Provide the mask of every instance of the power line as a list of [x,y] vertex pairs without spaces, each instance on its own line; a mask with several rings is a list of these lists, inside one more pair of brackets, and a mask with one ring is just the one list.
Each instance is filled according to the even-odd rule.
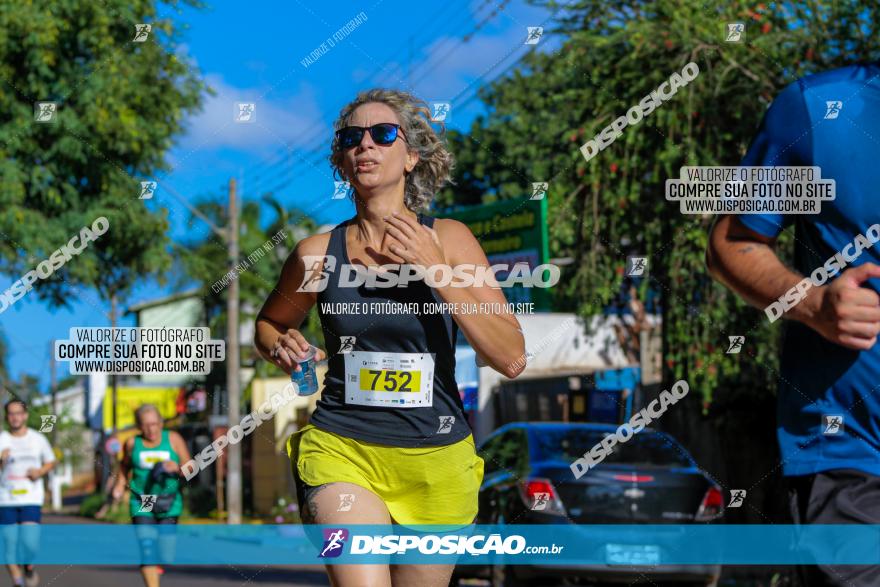
[[[450,23],[458,17],[459,22],[454,28],[463,27],[471,17],[478,17],[479,12],[493,0],[484,0],[482,4],[474,11],[473,15],[464,12],[464,18],[461,18],[462,12],[457,12],[452,14],[452,18],[449,18],[442,24],[435,26],[432,31],[440,32],[447,28]],[[453,46],[461,44],[462,40],[454,41],[455,37],[444,36],[440,43],[435,49],[438,49],[448,42],[452,42]],[[411,89],[415,88],[415,83],[408,83],[404,84]],[[379,75],[380,72],[384,71],[385,67],[380,67],[374,75]],[[409,78],[412,79],[414,70],[409,70]],[[420,66],[426,67],[428,62],[424,61]],[[470,34],[479,29],[474,29]]]
[[[436,67],[437,63],[440,63],[446,60],[455,48],[463,44],[472,37],[474,33],[478,31],[501,11],[510,0],[502,0],[502,3],[495,8],[492,12],[475,25],[475,27],[462,38],[453,44],[452,48],[445,53],[440,59],[433,62],[425,61],[422,66],[429,70]],[[322,155],[318,158],[314,158],[311,162],[307,161],[312,167],[327,155]],[[428,71],[415,82],[421,81],[430,72]],[[486,4],[486,1],[480,8]]]
[[[495,16],[498,11],[498,7],[488,16],[482,19],[465,37],[469,39],[472,35],[488,22],[489,19]],[[319,141],[310,146],[312,151],[323,148],[323,141],[319,139]],[[321,126],[321,122],[317,122],[303,133],[307,134]],[[477,14],[492,0],[486,0],[476,9],[476,14]],[[429,68],[435,65],[426,61],[422,64],[424,68]],[[283,164],[280,157],[272,167],[276,167]],[[453,49],[457,46],[463,44],[464,40],[460,40],[453,44]],[[501,7],[502,7],[510,0],[503,0]],[[384,68],[380,67],[376,72],[381,72]],[[443,59],[445,60],[446,56],[450,53],[448,50]],[[448,23],[451,19],[447,19]],[[409,75],[413,75],[411,71]],[[453,17],[457,15],[454,13]],[[420,80],[425,76],[423,75]]]
[[[468,33],[447,52],[430,64],[430,70],[427,71],[413,83],[415,85],[430,74],[432,70],[445,61],[450,56],[457,46],[467,43],[473,36],[473,34],[480,30],[492,18],[501,11],[502,11],[509,0],[502,0],[502,3],[498,6],[486,17],[475,26],[473,30]],[[426,68],[428,65],[426,61]]]
[[[504,71],[485,83],[479,86],[463,101],[452,104],[458,109],[463,108],[479,96],[480,89],[488,86],[505,76],[513,69],[522,62],[525,57],[537,49],[523,53],[521,57],[509,65]],[[479,22],[474,28],[455,44],[455,46],[462,45],[471,39],[473,34],[479,30],[500,12],[510,0],[502,0],[501,4],[497,6],[493,11]],[[452,100],[453,101],[470,87],[478,80],[482,79],[517,51],[520,46],[516,46],[508,53],[472,82]],[[296,163],[294,163],[287,174],[281,173],[275,177],[285,177],[282,181],[273,186],[272,191],[279,190],[289,185],[289,179],[296,175]],[[304,158],[300,159],[314,168],[322,160],[326,159],[327,154],[322,151],[320,156],[309,161]],[[446,59],[452,53],[448,50],[440,59],[432,63],[424,62],[424,67],[432,68]],[[543,25],[550,21],[562,7],[560,6],[546,19],[540,24]],[[423,74],[415,83],[422,80],[428,74]]]
[[[452,11],[447,19],[441,24],[436,24],[438,15],[432,15],[420,29],[421,34],[408,40],[395,51],[391,53],[386,63],[390,61],[400,61],[400,56],[407,51],[410,42],[415,43],[420,37],[431,38],[434,31],[441,31],[450,23],[463,14],[455,9],[451,3],[445,8]],[[260,164],[256,168],[251,170],[257,183],[263,181],[264,174],[279,166],[283,166],[290,158],[290,149],[283,149],[278,156]],[[377,78],[386,70],[386,66],[380,66],[364,79]],[[484,0],[472,14],[477,15],[493,0]],[[305,130],[303,134],[307,134],[321,127],[320,121]],[[434,27],[426,27],[430,23],[435,23]],[[408,75],[412,77],[412,70]],[[471,16],[466,15],[465,20]]]

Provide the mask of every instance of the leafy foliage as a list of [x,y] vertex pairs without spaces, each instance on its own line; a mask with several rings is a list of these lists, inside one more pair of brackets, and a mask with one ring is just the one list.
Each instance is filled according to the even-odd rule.
[[[704,259],[711,216],[686,216],[664,198],[665,179],[678,177],[681,165],[738,165],[766,108],[780,90],[803,75],[880,57],[880,38],[874,34],[880,20],[880,5],[864,2],[778,2],[765,5],[739,1],[720,6],[664,0],[655,2],[586,0],[565,5],[554,33],[564,36],[561,50],[551,53],[529,52],[515,71],[480,91],[490,113],[476,120],[467,135],[450,131],[450,143],[458,162],[454,188],[447,188],[437,199],[443,205],[474,203],[527,196],[533,181],[549,181],[550,256],[575,258],[564,274],[557,309],[586,315],[601,312],[622,289],[627,255],[647,255],[649,278],[641,283],[639,295],[644,300],[649,288],[660,294],[664,324],[665,381],[684,377],[708,399],[722,380],[754,395],[772,387],[777,354],[777,328],[768,326],[761,316],[707,276]],[[699,76],[635,126],[628,126],[613,144],[587,162],[578,148],[691,61],[699,64]],[[726,23],[746,22],[746,43],[725,43]],[[741,355],[725,355],[729,335],[747,335],[747,348]],[[790,250],[790,238],[781,236],[780,251]],[[562,3],[531,0],[533,4],[555,8]]]
[[[240,211],[240,270],[230,273],[226,244],[213,233],[192,242],[175,245],[176,256],[181,262],[181,275],[185,275],[187,280],[199,283],[204,295],[208,324],[216,336],[223,337],[226,330],[226,299],[229,280],[222,281],[226,275],[239,281],[240,311],[240,324],[253,324],[257,313],[280,276],[282,267],[298,240],[316,232],[317,226],[314,220],[297,210],[289,210],[269,195],[259,200],[244,201]],[[220,196],[197,204],[196,208],[218,226],[227,225],[228,209]],[[309,340],[322,344],[321,333],[316,313],[312,312],[301,329]],[[263,360],[257,360],[255,354],[242,357],[242,364],[253,364],[259,375],[264,376],[276,369]],[[261,213],[268,208],[272,213],[272,219],[266,224]],[[222,369],[214,368],[213,373],[222,373]],[[276,245],[273,241],[273,236],[280,241]],[[253,254],[252,261],[246,259]]]
[[[47,437],[54,438],[53,448],[59,461],[69,460],[75,469],[82,463],[91,461],[91,432],[86,425],[76,422],[68,409],[64,409],[60,414],[54,414],[57,418],[53,426],[53,432],[46,432]],[[47,402],[43,405],[30,405],[28,411],[28,419],[27,426],[35,430],[41,430],[42,416],[53,414],[51,402]]]
[[[37,296],[64,307],[77,286],[95,287],[106,298],[130,288],[134,280],[151,273],[161,275],[171,264],[166,235],[168,224],[164,211],[151,213],[139,198],[140,182],[170,169],[163,157],[187,114],[199,107],[204,87],[194,69],[175,51],[177,30],[171,18],[159,17],[157,4],[151,0],[108,0],[100,2],[69,0],[24,2],[0,0],[0,236],[0,271],[19,276],[32,269],[101,215],[109,219],[110,230],[48,279],[36,283]],[[35,102],[57,102],[55,122],[35,122]],[[150,23],[153,29],[146,42],[133,43],[136,23]]]

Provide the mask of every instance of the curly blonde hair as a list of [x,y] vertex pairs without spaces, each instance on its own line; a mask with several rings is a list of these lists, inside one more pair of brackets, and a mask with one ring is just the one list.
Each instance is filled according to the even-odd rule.
[[[359,93],[356,98],[341,109],[339,117],[334,124],[334,136],[329,159],[335,179],[347,179],[342,170],[343,153],[335,136],[335,131],[347,126],[356,108],[367,103],[384,103],[396,113],[404,135],[408,151],[418,153],[419,159],[413,170],[406,175],[405,184],[404,203],[412,212],[419,212],[428,208],[438,191],[447,183],[454,184],[450,177],[455,163],[452,155],[445,147],[445,126],[441,121],[439,136],[431,126],[431,112],[426,102],[404,91],[384,89],[371,89]],[[352,197],[358,197],[355,189]]]

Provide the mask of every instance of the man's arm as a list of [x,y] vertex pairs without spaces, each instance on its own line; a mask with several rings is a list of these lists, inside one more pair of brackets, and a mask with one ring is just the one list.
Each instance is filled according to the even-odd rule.
[[33,482],[41,478],[46,475],[55,467],[56,463],[55,455],[47,439],[41,435],[39,443],[43,446],[40,447],[40,457],[42,464],[40,467],[29,469],[26,474]]
[[[734,217],[727,215],[719,218],[711,230],[706,257],[708,270],[712,276],[735,292],[750,304],[763,310],[805,278],[787,267],[778,258],[775,251],[776,239],[764,236],[747,228]],[[880,297],[872,290],[861,286],[868,278],[880,276],[880,266],[868,263],[847,270],[828,284],[807,289],[805,297],[782,316],[802,322],[830,341],[850,349],[865,350],[873,346],[880,331]]]
[[[711,231],[706,256],[707,267],[712,277],[740,295],[747,303],[761,309],[769,305],[801,280],[802,276],[789,269],[780,261],[775,252],[776,238],[766,237],[745,227],[733,216],[726,215],[718,218]],[[793,319],[807,319],[806,313],[813,309],[799,303],[787,316]]]
[[180,464],[171,461],[166,461],[165,468],[169,473],[175,473],[181,476],[183,475],[181,465],[191,460],[191,456],[185,441],[181,435],[175,431],[169,431],[169,437],[172,447],[178,458]]
[[28,470],[28,476],[31,480],[35,481],[48,474],[54,467],[57,462],[53,460],[43,464],[41,467]]
[[127,440],[123,448],[123,455],[111,494],[113,501],[120,501],[125,492],[128,479],[128,475],[131,468],[131,463],[130,458],[133,451],[134,441],[133,437]]

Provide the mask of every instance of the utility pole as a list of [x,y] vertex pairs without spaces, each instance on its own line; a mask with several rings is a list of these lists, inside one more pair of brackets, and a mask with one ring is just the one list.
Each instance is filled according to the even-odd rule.
[[[51,404],[51,414],[58,418],[57,392],[56,369],[56,360],[54,350],[54,345],[55,341],[51,340],[49,344],[50,346],[50,382]],[[54,446],[57,444],[57,425],[53,425],[51,432],[51,445]]]
[[[227,300],[227,343],[226,356],[227,378],[228,426],[231,427],[240,421],[239,328],[239,279],[232,279],[229,285]],[[230,443],[227,447],[228,452],[227,483],[227,508],[229,524],[240,524],[242,511],[242,482],[241,471],[242,459],[240,443]],[[229,180],[229,211],[227,245],[230,271],[234,271],[239,261],[239,228],[235,178]]]
[[[111,375],[111,384],[112,390],[111,394],[112,402],[112,434],[116,436],[118,423],[117,414],[118,413],[117,406],[118,397],[117,376],[114,369],[114,371]],[[110,314],[111,332],[115,332],[117,324],[117,300],[116,293],[112,292],[110,299],[110,305],[111,309]]]
[[[228,426],[230,427],[240,422],[240,373],[239,320],[239,286],[238,279],[233,279],[228,287],[227,308],[227,345],[226,354],[227,408]],[[239,220],[235,178],[229,180],[229,214],[228,223],[225,229],[216,226],[212,221],[166,183],[163,188],[210,228],[227,247],[229,264],[229,270],[233,270],[239,262]],[[227,524],[241,524],[242,504],[241,443],[227,445],[226,492]],[[222,497],[218,494],[218,505],[222,505]]]

